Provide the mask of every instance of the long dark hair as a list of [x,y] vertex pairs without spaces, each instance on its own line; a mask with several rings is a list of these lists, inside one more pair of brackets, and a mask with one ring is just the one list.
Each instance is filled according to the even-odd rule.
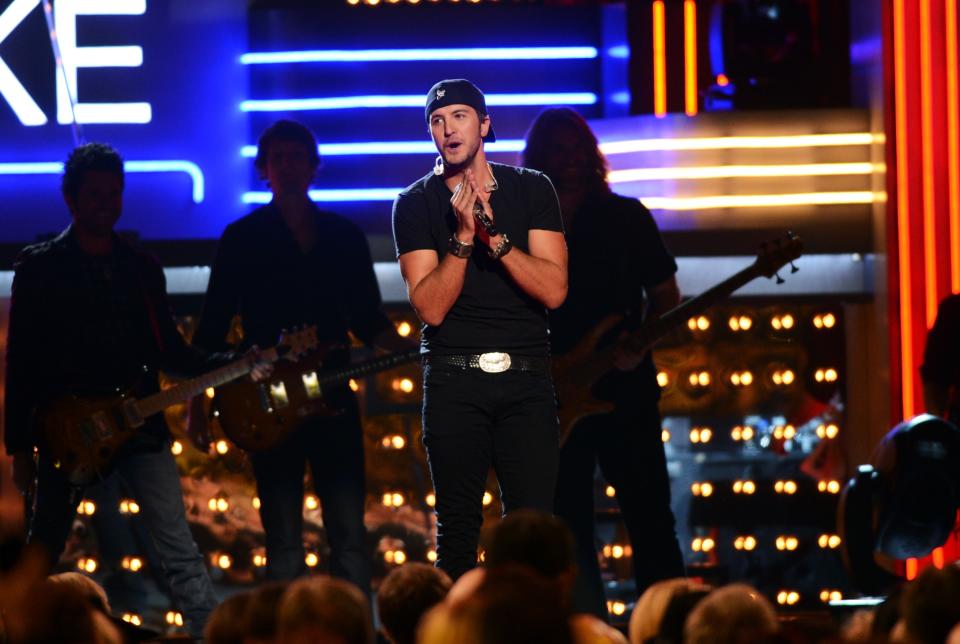
[[568,107],[546,108],[535,118],[526,135],[526,145],[522,155],[522,166],[545,172],[548,162],[549,142],[557,131],[565,128],[572,129],[587,152],[590,166],[588,192],[610,192],[607,180],[608,166],[606,158],[600,150],[597,138],[584,118],[576,111]]

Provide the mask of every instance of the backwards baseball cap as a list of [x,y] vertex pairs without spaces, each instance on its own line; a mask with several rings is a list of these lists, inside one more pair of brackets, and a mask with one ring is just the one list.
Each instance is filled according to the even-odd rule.
[[[461,104],[474,108],[480,116],[488,114],[483,93],[471,81],[464,79],[447,79],[438,82],[428,91],[425,110],[425,119],[429,125],[430,115],[437,109],[450,105]],[[486,142],[492,142],[497,139],[491,124],[488,130],[488,134],[482,138]]]

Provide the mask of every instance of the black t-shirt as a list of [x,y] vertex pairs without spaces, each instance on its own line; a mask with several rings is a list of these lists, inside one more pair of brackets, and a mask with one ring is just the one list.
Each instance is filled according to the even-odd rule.
[[[637,327],[642,319],[645,292],[673,276],[677,269],[677,264],[665,245],[651,213],[637,200],[610,193],[589,196],[575,214],[567,234],[569,287],[567,299],[560,308],[550,313],[551,337],[553,352],[558,355],[568,352],[603,319],[613,314],[628,316],[628,326]],[[658,396],[653,362],[649,354],[636,370],[619,378],[617,397],[642,394],[646,391]]]
[[[463,289],[440,326],[423,325],[422,336],[422,352],[438,354],[470,354],[491,351],[502,351],[531,356],[545,356],[549,354],[547,314],[543,305],[523,292],[511,279],[499,261],[490,259],[483,248],[476,248],[469,259]],[[556,194],[548,177],[536,171],[500,164],[490,163],[499,186],[491,195],[490,201],[498,230],[506,234],[517,249],[528,252],[528,232],[535,229],[562,232],[563,226]],[[452,194],[441,177],[430,173],[407,188],[395,200],[393,211],[393,227],[398,257],[413,250],[435,250],[441,260],[448,251],[448,242],[456,227],[456,216],[450,202]]]
[[210,349],[226,347],[226,335],[234,315],[241,315],[243,330],[243,345],[273,346],[282,330],[305,324],[316,324],[319,342],[324,343],[346,343],[350,329],[366,344],[391,324],[380,308],[381,298],[366,237],[354,223],[333,213],[315,209],[316,243],[308,252],[302,252],[290,230],[273,204],[268,204],[227,226],[218,247],[201,316],[193,340],[195,345]]

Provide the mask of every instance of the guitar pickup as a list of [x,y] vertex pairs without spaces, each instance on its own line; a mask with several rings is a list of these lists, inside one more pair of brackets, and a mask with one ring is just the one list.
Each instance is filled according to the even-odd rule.
[[289,406],[289,398],[283,381],[276,383],[271,383],[269,386],[269,390],[270,398],[272,399],[274,408],[284,408]]
[[316,372],[313,371],[308,373],[302,374],[301,378],[308,398],[312,399],[322,397],[322,389],[320,385],[318,376]]

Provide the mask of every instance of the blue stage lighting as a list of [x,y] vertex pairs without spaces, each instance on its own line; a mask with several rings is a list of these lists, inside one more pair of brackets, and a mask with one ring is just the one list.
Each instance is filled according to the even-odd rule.
[[407,49],[328,50],[283,51],[273,52],[255,52],[243,54],[239,60],[244,65],[262,64],[364,62],[500,60],[548,60],[571,59],[594,59],[598,54],[596,47],[582,46],[561,46],[559,47],[498,47]]
[[[350,202],[373,201],[393,201],[404,188],[403,187],[390,188],[342,189],[317,189],[309,191],[309,196],[313,201],[322,202]],[[266,204],[272,200],[272,193],[268,191],[252,191],[242,194],[242,203],[247,204]]]
[[[365,108],[416,107],[423,108],[425,97],[419,93],[414,95],[380,95],[290,99],[248,100],[241,102],[240,109],[246,112],[266,112]],[[589,92],[570,92],[568,93],[527,93],[505,94],[486,94],[487,106],[583,105],[594,105],[597,101],[596,94]]]
[[[184,172],[191,178],[192,188],[192,200],[198,204],[203,202],[205,194],[205,185],[203,172],[194,162],[182,160],[154,160],[150,161],[125,161],[124,166],[125,171],[129,173],[174,172]],[[34,162],[32,163],[0,163],[0,175],[62,174],[63,170],[63,162]]]
[[[436,154],[436,148],[431,141],[388,141],[379,142],[326,143],[318,145],[318,151],[322,157],[331,156],[374,155],[387,154]],[[524,148],[524,141],[520,139],[501,140],[491,143],[484,143],[485,152],[521,152]],[[258,146],[252,145],[242,147],[241,154],[243,158],[255,158]]]

